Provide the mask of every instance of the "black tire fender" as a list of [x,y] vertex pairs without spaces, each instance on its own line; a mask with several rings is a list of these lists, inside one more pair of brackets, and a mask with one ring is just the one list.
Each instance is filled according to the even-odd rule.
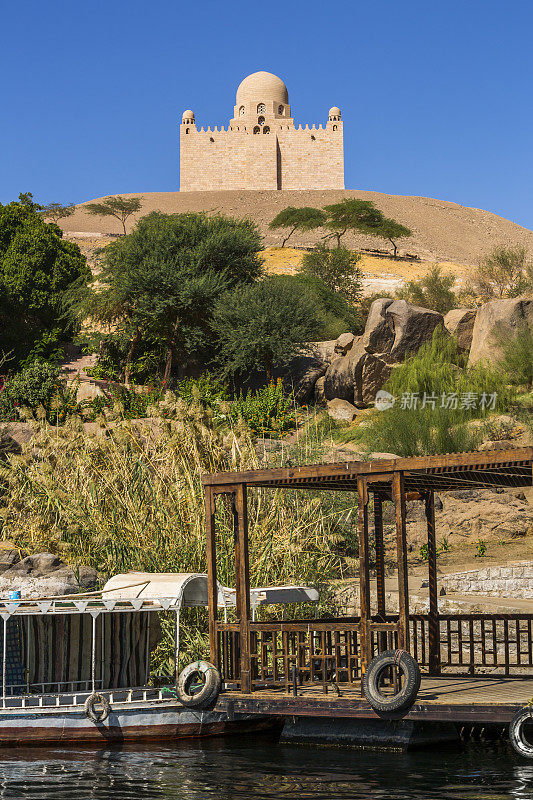
[[[370,662],[364,674],[363,685],[364,694],[369,703],[376,711],[385,712],[401,711],[411,706],[415,701],[420,687],[421,675],[418,663],[409,653],[403,650],[389,650],[378,655]],[[390,696],[385,696],[379,690],[381,675],[395,665],[404,677],[403,685],[397,694]]]
[[514,750],[519,754],[527,758],[533,758],[533,745],[525,738],[524,731],[525,724],[529,721],[533,722],[533,707],[525,707],[516,712],[511,721],[509,727],[509,739]]
[[[219,672],[214,665],[206,661],[199,660],[190,664],[182,670],[179,676],[177,687],[177,694],[178,698],[183,705],[189,707],[204,707],[214,702],[221,690],[221,677]],[[195,680],[202,680],[203,686],[196,691],[191,691]]]
[[[95,724],[99,724],[105,721],[109,716],[111,708],[108,699],[103,695],[94,691],[92,694],[87,697],[84,706],[85,713],[88,719]],[[95,710],[98,704],[102,707],[100,711]]]

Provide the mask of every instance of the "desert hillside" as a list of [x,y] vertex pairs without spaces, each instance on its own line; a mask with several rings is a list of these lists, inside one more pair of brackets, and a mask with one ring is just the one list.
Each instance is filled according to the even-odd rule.
[[[412,238],[400,242],[400,249],[417,255],[428,261],[441,260],[474,265],[496,245],[523,245],[533,253],[533,232],[487,211],[462,206],[455,203],[422,197],[389,195],[376,192],[353,190],[303,191],[164,192],[123,195],[143,197],[142,216],[154,210],[171,213],[204,211],[210,213],[222,212],[234,216],[251,218],[259,225],[265,236],[265,244],[275,246],[282,243],[281,233],[268,231],[268,224],[281,209],[289,205],[300,206],[308,205],[319,207],[338,201],[344,197],[354,197],[371,200],[387,215],[407,226],[414,232]],[[122,229],[118,220],[88,216],[81,203],[75,214],[61,222],[63,229],[70,233],[120,233]],[[388,243],[374,238],[348,235],[345,239],[347,246],[363,248],[387,248]],[[318,231],[298,236],[294,235],[290,241],[293,246],[311,246],[317,241]]]

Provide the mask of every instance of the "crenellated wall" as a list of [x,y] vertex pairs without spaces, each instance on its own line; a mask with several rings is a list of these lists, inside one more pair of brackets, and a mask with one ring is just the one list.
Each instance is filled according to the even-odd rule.
[[193,191],[248,189],[344,189],[343,140],[342,121],[315,126],[295,127],[293,123],[270,126],[270,132],[254,134],[248,126],[197,129],[196,124],[182,123],[180,127],[180,191]]

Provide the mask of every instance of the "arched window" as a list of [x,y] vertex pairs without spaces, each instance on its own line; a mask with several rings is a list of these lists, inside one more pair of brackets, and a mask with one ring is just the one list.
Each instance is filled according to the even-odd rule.
[[278,109],[278,113],[279,115],[283,115],[284,111],[284,107],[283,105],[279,105]]
[[242,105],[239,109],[239,116],[244,116],[245,112],[245,107],[243,106]]
[[189,134],[189,128],[186,128],[186,134]]
[[261,117],[258,117],[258,123],[259,125],[263,125],[265,122],[265,118],[263,116],[259,116]]
[[268,134],[270,133],[270,129],[269,126],[264,126],[263,128],[263,132],[264,134]]
[[314,141],[315,141],[316,137],[313,135],[311,135],[311,140]]
[[253,129],[253,133],[255,134],[259,134],[261,130],[262,129],[258,126],[255,126]]
[[339,128],[338,127],[337,125],[333,125],[333,131],[335,131]]
[[259,103],[257,107],[257,112],[258,114],[262,114],[266,113],[266,105],[263,103]]
[[210,143],[211,142],[214,142],[215,141],[211,135],[209,138]]

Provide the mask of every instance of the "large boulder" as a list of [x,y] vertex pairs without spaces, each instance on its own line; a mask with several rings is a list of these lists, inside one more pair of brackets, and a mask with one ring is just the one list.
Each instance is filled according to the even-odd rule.
[[343,333],[335,340],[334,349],[335,354],[342,356],[346,355],[351,348],[358,337],[351,333]]
[[336,421],[343,422],[352,422],[359,412],[357,408],[348,401],[336,398],[327,402],[327,412],[330,417]]
[[420,347],[432,338],[434,330],[439,326],[444,327],[444,317],[438,312],[413,305],[404,300],[396,300],[386,308],[386,317],[392,320],[394,332],[394,340],[389,352],[390,360],[401,361],[409,354],[417,352]]
[[502,355],[500,342],[502,338],[513,338],[522,327],[527,326],[533,333],[533,298],[520,297],[509,299],[495,300],[485,304],[478,310],[474,326],[472,342],[469,357],[469,365],[481,362],[496,362]]
[[291,362],[288,368],[288,372],[292,380],[296,402],[304,405],[313,399],[314,389],[316,382],[326,371],[329,365],[336,356],[335,351],[336,340],[316,342],[309,342]]
[[458,346],[463,352],[467,352],[471,348],[474,325],[477,313],[475,309],[463,308],[457,308],[449,311],[444,317],[444,325],[447,331],[456,338]]
[[370,353],[366,353],[361,362],[361,370],[357,374],[355,400],[367,404],[374,401],[377,393],[383,386],[390,376],[393,366],[380,357]]
[[388,308],[395,302],[389,298],[379,298],[372,303],[370,308],[361,342],[368,351],[377,353],[390,352],[394,338],[394,332],[392,322],[386,315]]
[[362,367],[362,361],[367,354],[365,347],[360,339],[357,343],[355,343],[345,356],[339,357],[332,361],[325,374],[324,391],[325,400],[330,400],[337,398],[353,402],[356,394],[356,387],[359,380]]

